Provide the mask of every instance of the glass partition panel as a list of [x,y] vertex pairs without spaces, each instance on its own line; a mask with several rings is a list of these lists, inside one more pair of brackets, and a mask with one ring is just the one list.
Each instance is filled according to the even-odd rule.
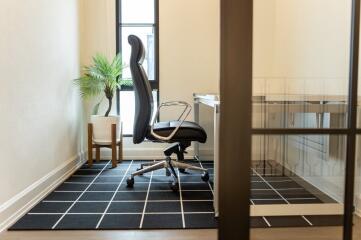
[[215,140],[214,136],[215,132],[214,130],[215,126],[214,117],[214,109],[211,107],[207,106],[203,104],[199,104],[199,123],[206,132],[207,134],[207,139],[206,143],[197,143],[199,148],[198,156],[201,161],[206,160],[214,160],[214,156]]
[[361,236],[361,136],[359,135],[357,136],[356,161],[356,169],[355,174],[356,172],[355,183],[355,204],[354,225],[353,229],[354,233],[355,240],[356,238]]
[[[308,227],[323,226],[332,227],[332,236],[325,233],[324,237],[329,236],[333,239],[342,239],[343,210],[346,154],[346,135],[254,135],[252,141],[251,197],[250,201],[251,209],[251,228],[262,228],[252,231],[254,238],[261,232],[269,231],[269,239],[274,239],[272,228],[286,227],[284,228],[302,227],[305,234],[298,239],[314,239],[315,235],[308,235]],[[284,231],[284,236],[292,236],[290,231]]]
[[254,0],[253,79],[253,127],[258,128],[345,128],[347,121],[347,106],[351,16],[351,0],[344,1],[334,0]]

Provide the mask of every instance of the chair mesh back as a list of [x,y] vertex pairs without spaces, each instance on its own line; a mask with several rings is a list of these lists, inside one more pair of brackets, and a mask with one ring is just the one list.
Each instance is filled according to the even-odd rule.
[[145,54],[145,50],[143,44],[137,36],[131,35],[128,37],[128,41],[131,46],[131,50],[130,67],[132,76],[135,95],[135,113],[134,120],[133,137],[133,141],[135,144],[143,142],[149,130],[149,127],[153,111],[153,98],[150,84],[147,76],[142,66]]

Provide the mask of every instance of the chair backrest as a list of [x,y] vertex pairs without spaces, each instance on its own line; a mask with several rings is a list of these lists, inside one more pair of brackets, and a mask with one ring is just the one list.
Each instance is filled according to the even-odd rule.
[[133,137],[133,141],[135,144],[143,142],[149,130],[150,123],[153,111],[153,98],[150,84],[147,76],[142,66],[145,54],[145,50],[142,42],[137,36],[131,35],[128,37],[128,41],[131,46],[130,68],[132,76],[135,96],[135,113],[134,120]]

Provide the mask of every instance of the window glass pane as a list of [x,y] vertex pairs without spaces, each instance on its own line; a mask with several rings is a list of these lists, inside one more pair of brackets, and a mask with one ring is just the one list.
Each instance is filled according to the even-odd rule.
[[[133,129],[134,119],[135,110],[134,91],[121,91],[119,92],[120,104],[120,114],[123,124],[123,134],[130,135],[134,134],[133,133]],[[154,106],[159,106],[158,105],[157,96],[157,91],[152,92],[153,96]],[[154,111],[156,111],[156,107],[155,107]]]
[[[155,80],[155,58],[154,35],[154,27],[121,27],[122,37],[121,41],[122,47],[122,53],[123,61],[127,64],[129,64],[131,51],[131,48],[128,42],[128,35],[135,35],[139,37],[142,41],[144,45],[146,53],[145,58],[143,63],[143,67],[147,74],[149,80]],[[131,79],[130,67],[123,70],[123,78]]]
[[123,24],[126,23],[154,23],[154,0],[122,0],[121,3],[121,15],[122,19],[121,20]]

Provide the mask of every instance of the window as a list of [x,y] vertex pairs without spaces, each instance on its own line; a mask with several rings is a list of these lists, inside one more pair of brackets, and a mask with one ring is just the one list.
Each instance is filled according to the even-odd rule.
[[[117,42],[117,52],[122,54],[123,63],[129,64],[131,49],[128,40],[128,36],[132,34],[138,36],[142,41],[145,47],[146,55],[143,64],[143,66],[149,78],[153,93],[154,101],[154,105],[158,106],[159,92],[158,56],[158,0],[116,0],[117,18]],[[135,103],[134,102],[134,94],[132,86],[123,86],[117,93],[117,113],[121,115],[123,122],[123,133],[128,136],[132,134],[133,130],[134,112]],[[122,79],[131,79],[130,68],[125,68],[122,74]]]

